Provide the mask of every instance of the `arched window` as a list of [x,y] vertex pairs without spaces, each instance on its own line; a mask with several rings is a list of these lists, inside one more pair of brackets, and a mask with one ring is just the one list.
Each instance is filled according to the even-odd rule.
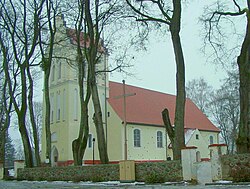
[[214,144],[213,136],[210,136],[209,138],[210,144]]
[[61,62],[59,62],[58,67],[58,79],[61,79],[61,70],[62,70],[61,66]]
[[74,106],[73,115],[74,120],[77,120],[78,118],[78,91],[76,88],[74,91],[74,104],[73,102]]
[[92,134],[89,134],[88,141],[88,148],[92,148],[92,142],[93,138]]
[[63,120],[65,120],[65,116],[66,106],[66,91],[64,88],[63,93],[63,100],[62,104],[63,102],[62,112],[62,116]]
[[163,146],[163,133],[161,131],[157,131],[157,148],[162,148]]
[[52,124],[54,120],[54,118],[53,120],[54,114],[54,94],[52,93],[50,97],[50,112],[51,110],[50,116],[50,120]]
[[54,131],[51,135],[51,142],[57,142],[57,133],[55,132]]
[[55,65],[53,65],[52,68],[51,77],[51,81],[54,81],[55,79]]
[[197,151],[196,154],[196,162],[200,162],[201,160],[201,156],[200,151]]
[[141,147],[141,141],[140,130],[138,129],[134,129],[134,147]]
[[61,91],[57,92],[57,120],[60,120],[60,115],[61,111],[60,113],[61,109],[60,106],[61,108],[61,105],[60,100],[61,102],[60,96],[60,92]]

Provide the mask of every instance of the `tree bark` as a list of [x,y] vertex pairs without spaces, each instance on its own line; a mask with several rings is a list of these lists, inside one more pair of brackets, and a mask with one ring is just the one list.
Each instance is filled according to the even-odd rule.
[[45,108],[45,124],[46,142],[46,159],[49,159],[49,165],[51,165],[51,137],[50,120],[50,113],[51,109],[50,104],[49,84],[49,77],[50,73],[51,63],[46,62],[48,63],[43,63],[46,64],[46,67],[44,71],[44,90]]
[[[85,151],[86,148],[89,135],[88,108],[89,101],[91,96],[91,92],[89,84],[87,82],[86,95],[85,97],[84,94],[84,79],[85,75],[84,75],[86,67],[83,55],[81,50],[80,41],[80,30],[78,30],[77,35],[78,41],[78,45],[77,49],[78,53],[78,80],[79,92],[81,108],[80,126],[79,129],[78,138],[73,141],[72,144],[73,155],[74,161],[74,165],[82,165],[82,162]],[[89,69],[88,72],[90,71]]]
[[185,103],[186,98],[185,91],[185,68],[184,59],[181,42],[180,38],[180,34],[181,14],[181,1],[179,0],[173,0],[173,6],[174,8],[173,15],[170,27],[170,31],[175,54],[176,66],[177,73],[176,74],[176,85],[177,93],[176,97],[175,116],[174,126],[175,134],[175,139],[173,145],[173,158],[177,160],[177,159],[181,159],[181,149],[185,146],[184,131],[184,125]]
[[27,68],[27,72],[29,83],[29,88],[28,101],[29,107],[30,119],[32,127],[33,136],[34,144],[34,151],[35,155],[36,163],[38,167],[41,165],[40,153],[39,142],[37,126],[35,119],[34,111],[33,106],[33,80],[30,72],[30,68],[28,66]]
[[[175,144],[175,135],[174,128],[172,127],[169,115],[169,112],[167,108],[165,108],[162,112],[162,118],[165,126],[166,132],[168,134],[172,147],[173,150],[173,144]],[[166,147],[166,153],[167,155],[168,146],[167,144]],[[167,137],[166,139],[166,145],[167,143]]]
[[[240,153],[250,153],[250,16],[248,12],[247,15],[247,21],[246,34],[241,47],[241,51],[240,54],[237,59],[238,69],[239,67],[240,83],[240,89],[239,87],[240,95],[240,113],[239,132],[238,137],[236,142],[237,146],[237,152]],[[250,3],[248,0],[248,8],[250,11]]]
[[92,99],[94,106],[95,113],[94,116],[94,121],[96,128],[97,135],[98,141],[98,146],[100,157],[100,159],[103,164],[107,164],[109,162],[105,137],[103,125],[102,113],[101,109],[100,102],[98,94],[98,92],[96,84],[95,84],[91,86],[92,92]]
[[94,106],[94,121],[96,129],[98,146],[99,153],[100,159],[103,164],[105,164],[109,162],[106,143],[103,124],[102,113],[101,108],[96,79],[96,66],[98,58],[97,54],[98,52],[100,35],[98,25],[98,15],[99,1],[95,0],[95,16],[96,22],[94,26],[93,22],[90,9],[90,0],[85,0],[85,10],[86,22],[88,30],[88,32],[90,40],[90,47],[87,52],[86,54],[87,62],[88,62],[89,76],[88,81],[90,86],[93,104]]

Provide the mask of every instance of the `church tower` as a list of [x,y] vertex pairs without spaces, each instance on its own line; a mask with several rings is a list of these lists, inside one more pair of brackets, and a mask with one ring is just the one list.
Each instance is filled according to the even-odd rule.
[[[74,29],[67,28],[63,16],[56,18],[57,31],[55,37],[55,42],[53,55],[54,57],[51,67],[50,80],[49,86],[50,90],[50,96],[51,110],[50,115],[51,119],[50,121],[52,145],[52,153],[51,161],[52,165],[68,165],[73,163],[72,146],[72,141],[77,138],[80,124],[80,105],[78,81],[78,72],[76,64],[77,55],[76,38]],[[106,72],[102,72],[97,77],[98,88],[102,111],[106,113],[106,100],[108,97],[108,75]],[[89,101],[89,126],[90,128],[89,143],[86,149],[84,159],[91,160],[92,156],[93,148],[92,144],[93,138],[96,138],[95,127],[92,119],[94,111],[93,109],[92,100]],[[42,161],[45,162],[46,143],[44,122],[43,120],[42,141]],[[101,60],[96,69],[102,70],[106,70],[107,66],[107,54],[103,53],[101,56]],[[96,147],[95,150],[96,158],[99,158],[98,151]],[[103,112],[103,119],[106,117]],[[106,124],[106,120],[102,121]],[[43,109],[45,110],[45,104]]]

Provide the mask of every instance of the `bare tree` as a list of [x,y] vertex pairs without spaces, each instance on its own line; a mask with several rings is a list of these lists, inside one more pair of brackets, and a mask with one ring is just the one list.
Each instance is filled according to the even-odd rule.
[[[42,103],[40,102],[35,102],[35,100],[32,104],[33,108],[33,119],[32,117],[31,119],[30,112],[27,113],[27,117],[26,122],[28,132],[31,144],[32,150],[34,152],[35,156],[38,154],[39,155],[38,157],[35,157],[35,162],[34,162],[36,166],[40,166],[40,154],[41,139],[42,121]],[[31,120],[32,118],[35,123],[34,125]],[[35,126],[36,128],[34,129],[33,127]],[[34,131],[36,132],[34,135]]]
[[[239,96],[240,94],[240,113],[239,132],[237,140],[237,153],[250,153],[250,90],[250,67],[249,60],[250,44],[250,17],[249,13],[250,5],[250,1],[240,2],[235,0],[228,2],[222,1],[217,1],[215,9],[209,12],[203,20],[205,24],[205,28],[208,34],[205,36],[205,40],[208,41],[218,56],[223,46],[222,44],[228,42],[228,40],[225,41],[225,31],[222,26],[224,24],[231,24],[233,21],[229,19],[235,19],[240,16],[246,16],[246,24],[245,33],[243,37],[242,42],[239,48],[239,53],[237,57],[237,63],[240,81]],[[232,34],[236,31],[232,31],[229,37],[232,38]],[[229,5],[234,8],[230,9]],[[245,8],[241,8],[245,6]]]
[[167,26],[166,30],[170,31],[173,46],[175,55],[177,73],[176,74],[176,105],[175,112],[174,129],[170,121],[167,108],[162,112],[162,117],[172,144],[173,144],[173,153],[174,159],[181,159],[181,148],[185,147],[184,136],[184,122],[185,102],[186,98],[185,91],[185,68],[184,59],[181,42],[180,36],[181,24],[181,20],[182,4],[181,0],[164,0],[166,1],[158,0],[138,0],[134,3],[130,0],[125,0],[129,6],[136,14],[136,20],[143,22],[152,22]]
[[228,153],[234,153],[235,151],[235,144],[237,136],[238,127],[239,121],[239,103],[238,96],[235,95],[235,91],[231,91],[229,90],[231,89],[224,86],[220,88],[222,89],[217,90],[211,98],[212,100],[209,107],[212,119],[215,123],[221,130],[221,135],[227,145],[228,149]]
[[197,79],[194,79],[188,82],[186,86],[186,89],[187,97],[191,99],[196,105],[203,113],[207,114],[207,110],[211,93],[212,93],[213,89],[204,79],[205,78],[201,78]]
[[100,26],[100,17],[99,13],[100,9],[100,4],[99,0],[95,0],[94,5],[94,14],[92,17],[92,13],[91,9],[92,9],[90,0],[85,0],[85,5],[84,10],[86,22],[86,27],[88,35],[89,41],[89,49],[85,50],[85,54],[88,65],[88,81],[87,81],[91,91],[93,104],[95,113],[93,118],[96,129],[97,136],[98,140],[98,147],[99,151],[100,159],[102,163],[108,163],[109,161],[108,157],[106,141],[104,131],[103,117],[101,107],[100,100],[98,92],[96,72],[96,67],[99,61],[99,57],[98,53],[100,49],[100,37],[102,29],[103,28],[99,28]]
[[[33,90],[31,85],[32,79],[28,77],[29,73],[30,66],[33,64],[36,57],[35,52],[37,44],[39,31],[39,21],[43,6],[44,1],[35,1],[31,2],[24,0],[26,1],[1,1],[1,25],[8,35],[9,36],[2,41],[10,40],[11,46],[11,50],[14,54],[14,58],[13,62],[15,63],[12,68],[12,72],[10,72],[10,65],[6,62],[3,67],[6,79],[8,86],[8,92],[16,113],[17,113],[19,129],[21,136],[24,148],[25,158],[25,162],[27,167],[33,167],[32,152],[29,138],[26,126],[26,117],[28,101],[28,91],[30,91],[31,98],[29,100],[32,104],[32,94],[31,90]],[[20,91],[15,90],[17,86],[20,87]]]
[[[45,123],[46,145],[46,157],[49,161],[49,165],[51,165],[51,132],[50,125],[51,115],[51,110],[49,80],[51,72],[51,67],[54,56],[54,47],[56,44],[55,40],[55,36],[57,32],[56,21],[56,16],[58,15],[59,3],[57,0],[55,1],[49,0],[45,0],[45,7],[46,7],[44,11],[43,19],[41,19],[39,23],[40,27],[39,34],[39,43],[41,58],[42,58],[41,65],[42,69],[44,72],[44,89],[45,109],[45,113],[44,117]],[[45,31],[49,31],[47,33],[43,32]]]

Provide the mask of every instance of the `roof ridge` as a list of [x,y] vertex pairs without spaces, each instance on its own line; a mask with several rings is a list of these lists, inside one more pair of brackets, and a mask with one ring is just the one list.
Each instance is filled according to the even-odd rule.
[[[176,97],[176,95],[163,92],[159,91],[146,88],[135,86],[130,84],[126,84],[124,85],[129,86],[135,88],[149,91],[162,94],[164,95],[168,95],[171,96]],[[116,83],[122,85],[122,83],[115,81],[108,81],[111,82]]]

